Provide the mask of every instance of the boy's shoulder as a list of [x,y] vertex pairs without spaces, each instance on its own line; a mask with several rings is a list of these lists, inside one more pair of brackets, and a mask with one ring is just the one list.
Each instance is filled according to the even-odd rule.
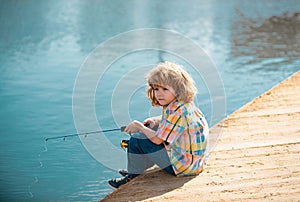
[[169,109],[169,112],[174,113],[174,112],[183,113],[187,113],[191,107],[192,107],[194,106],[190,103],[185,103],[177,101],[173,101],[175,102],[170,103],[167,108],[168,111]]

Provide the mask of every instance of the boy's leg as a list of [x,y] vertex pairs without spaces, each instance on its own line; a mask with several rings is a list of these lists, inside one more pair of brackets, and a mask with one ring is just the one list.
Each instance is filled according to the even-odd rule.
[[147,169],[152,166],[153,166],[153,163],[148,160],[145,155],[143,148],[147,140],[144,136],[140,134],[131,137],[129,143],[127,150],[127,168],[129,175],[128,175],[131,179],[141,174]]
[[154,163],[158,165],[167,172],[171,174],[175,175],[172,167],[170,164],[168,155],[163,144],[157,145],[153,143],[142,134],[140,134],[136,137],[132,137],[129,142],[128,149],[128,175],[122,178],[118,178],[109,180],[108,182],[111,187],[115,189],[124,184],[125,184],[132,179],[142,173],[147,169],[153,165]]
[[167,172],[171,174],[175,175],[172,167],[170,164],[169,158],[163,144],[157,145],[152,142],[148,139],[142,134],[139,134],[139,135],[131,138],[129,142],[128,151],[128,166],[129,178],[133,178],[142,173],[147,169],[155,164],[156,164]]

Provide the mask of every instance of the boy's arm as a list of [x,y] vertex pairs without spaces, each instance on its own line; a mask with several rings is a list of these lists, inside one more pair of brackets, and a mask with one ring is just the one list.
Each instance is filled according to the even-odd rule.
[[131,133],[140,132],[144,134],[149,140],[155,144],[159,145],[160,144],[164,142],[164,141],[156,136],[155,131],[150,128],[147,127],[142,123],[138,121],[134,121],[128,125],[124,130],[124,132]]

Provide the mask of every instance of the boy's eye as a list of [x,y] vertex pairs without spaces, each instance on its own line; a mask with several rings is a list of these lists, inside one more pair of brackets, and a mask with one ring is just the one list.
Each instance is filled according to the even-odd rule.
[[169,90],[167,88],[163,88],[164,91]]

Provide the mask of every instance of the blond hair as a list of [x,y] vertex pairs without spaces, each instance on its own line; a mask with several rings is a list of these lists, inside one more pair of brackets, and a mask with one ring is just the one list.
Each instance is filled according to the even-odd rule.
[[176,95],[176,99],[181,102],[188,103],[192,102],[197,92],[197,88],[195,87],[193,79],[191,77],[180,65],[166,61],[157,65],[157,66],[150,71],[146,78],[148,82],[147,96],[150,100],[153,106],[160,106],[159,102],[156,100],[153,87],[157,85],[165,87],[166,86],[171,86],[175,91]]

